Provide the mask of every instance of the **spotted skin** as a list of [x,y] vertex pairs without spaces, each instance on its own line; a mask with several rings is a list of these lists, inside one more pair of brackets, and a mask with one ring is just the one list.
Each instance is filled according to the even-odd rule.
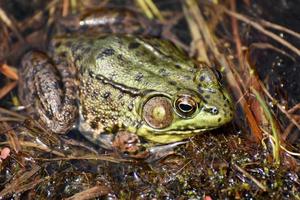
[[[37,52],[30,52],[25,55],[22,61],[20,72],[19,96],[22,102],[28,109],[29,115],[51,132],[63,134],[67,132],[78,122],[78,128],[83,135],[91,141],[105,148],[116,148],[120,143],[125,145],[119,149],[136,152],[147,147],[178,142],[201,132],[217,128],[231,120],[233,116],[232,104],[229,96],[215,74],[210,68],[187,57],[183,51],[167,41],[159,39],[129,35],[91,35],[76,34],[67,36],[59,35],[52,39],[47,53]],[[184,102],[180,106],[178,102]]]

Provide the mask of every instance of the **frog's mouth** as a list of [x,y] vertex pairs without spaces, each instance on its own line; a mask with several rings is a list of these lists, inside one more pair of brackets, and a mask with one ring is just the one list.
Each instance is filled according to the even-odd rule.
[[161,131],[149,130],[141,130],[137,132],[138,135],[144,138],[149,141],[156,142],[154,143],[166,144],[176,142],[178,142],[196,135],[204,132],[212,130],[218,128],[216,127],[212,127],[208,128],[206,127],[204,128],[191,129],[179,130],[169,130],[165,131],[159,130]]
[[205,127],[205,128],[190,129],[182,130],[175,130],[161,131],[154,132],[155,135],[166,135],[164,134],[173,135],[182,135],[193,134],[197,134],[205,132],[218,128],[219,127],[213,127],[209,128]]

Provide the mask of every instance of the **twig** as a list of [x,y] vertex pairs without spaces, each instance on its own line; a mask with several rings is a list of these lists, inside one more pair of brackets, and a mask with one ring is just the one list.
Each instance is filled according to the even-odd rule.
[[37,21],[38,21],[40,17],[41,17],[43,13],[51,8],[60,1],[62,0],[52,0],[54,1],[51,1],[46,5],[45,9],[40,9],[29,18],[24,21],[22,21],[19,23],[18,24],[18,28],[19,26],[22,31],[25,28],[27,28]]
[[197,59],[198,61],[208,63],[206,64],[211,65],[210,61],[208,58],[208,54],[206,50],[202,35],[201,35],[200,31],[199,26],[196,22],[193,17],[193,13],[197,13],[199,11],[195,10],[192,14],[192,10],[187,8],[187,7],[184,3],[183,10],[184,14],[186,19],[189,26],[190,32],[193,39],[193,40],[191,44],[191,53],[189,54],[194,54],[196,48],[198,50]]
[[[10,117],[1,117],[0,115],[0,122],[23,122],[23,120],[18,118]],[[0,133],[1,134],[6,131],[1,130]]]
[[282,134],[283,141],[284,139],[285,141],[292,130],[295,126],[293,123],[290,123],[285,129],[283,133]]
[[23,43],[25,42],[24,39],[20,33],[17,27],[7,15],[5,11],[0,7],[0,19],[14,32],[19,40]]
[[2,64],[1,66],[0,64],[0,72],[3,74],[7,77],[13,80],[19,80],[18,73],[17,75],[17,70],[16,70],[12,67],[6,64]]
[[1,129],[7,130],[5,134],[8,138],[8,143],[15,152],[18,153],[21,149],[20,141],[19,140],[14,130],[9,126],[7,122],[0,122],[2,123],[0,125]]
[[106,195],[110,192],[111,192],[111,189],[104,185],[98,185],[93,187],[78,193],[68,198],[65,199],[68,200],[83,200],[94,199],[94,198]]
[[290,113],[290,114],[295,112],[296,110],[300,110],[300,103],[297,104],[290,109],[289,108],[288,113]]
[[246,171],[240,167],[236,164],[232,165],[246,177],[253,181],[262,191],[266,192],[267,190],[267,186],[264,185],[260,182],[254,177]]
[[[49,148],[46,146],[41,145],[31,142],[23,141],[19,141],[20,145],[23,147],[29,147],[36,148],[43,151],[54,154],[54,155],[62,157],[65,157],[65,154],[62,153],[55,150],[53,150]],[[8,142],[4,142],[0,143],[1,145],[6,144],[8,144]]]
[[66,138],[61,138],[61,140],[65,143],[69,145],[76,146],[87,149],[89,151],[94,153],[95,154],[99,153],[97,151],[97,150],[90,146],[86,145],[82,142],[78,141],[74,139]]
[[69,0],[63,0],[63,5],[62,16],[64,17],[68,15],[69,9],[69,2],[70,4]]
[[142,9],[144,13],[149,19],[153,19],[154,17],[154,16],[151,10],[148,6],[146,2],[147,1],[141,0],[136,0],[136,2],[141,9]]
[[225,10],[224,11],[224,12],[231,16],[236,17],[237,19],[242,21],[248,24],[254,28],[258,30],[266,35],[267,35],[276,41],[285,46],[291,50],[299,56],[300,56],[300,51],[299,49],[277,35],[267,30],[261,25],[260,24],[253,21],[249,19],[245,16],[229,10],[222,6],[219,7]]
[[132,162],[129,160],[117,158],[111,157],[113,156],[90,155],[86,155],[84,156],[75,156],[77,157],[71,156],[67,157],[53,158],[47,159],[49,158],[37,158],[39,157],[34,158],[35,160],[50,161],[54,161],[71,160],[96,160],[107,161],[115,163],[126,162]]
[[[294,152],[288,150],[282,145],[280,145],[280,148],[287,153],[294,156],[300,157],[300,153]],[[274,142],[275,142],[275,138],[266,131],[267,130],[262,129],[266,135],[270,138],[271,138],[271,141]]]
[[296,59],[291,55],[283,50],[280,49],[269,43],[266,43],[257,42],[250,44],[249,50],[250,49],[251,50],[253,48],[266,49],[270,49],[282,54],[282,55],[286,56],[295,62],[296,62]]
[[164,20],[164,18],[161,14],[159,10],[152,0],[144,0],[147,5],[152,12],[159,20],[163,22]]
[[279,102],[278,104],[278,101],[272,97],[268,91],[264,86],[262,83],[260,83],[261,87],[264,92],[268,97],[269,99],[270,97],[271,101],[276,102],[276,105],[282,113],[284,113],[291,122],[295,124],[295,125],[300,131],[300,125],[293,117],[288,111],[287,112]]
[[[242,52],[242,46],[239,33],[239,29],[238,25],[237,20],[235,17],[231,17],[232,30],[234,39],[235,41],[236,49],[237,53],[237,57],[239,61],[240,66],[243,67],[242,56],[241,58]],[[230,8],[234,13],[236,10],[236,0],[230,0]]]
[[[3,199],[4,197],[17,191],[19,187],[25,189],[25,188],[21,186],[25,186],[22,184],[25,183],[35,174],[40,170],[40,167],[36,165],[34,165],[30,171],[25,172],[19,177],[17,177],[11,181],[12,182],[6,184],[4,189],[0,192],[0,199]],[[31,189],[27,186],[26,188],[27,188]]]
[[275,24],[271,22],[264,20],[260,20],[261,24],[267,27],[273,28],[273,29],[288,33],[289,34],[298,38],[299,40],[300,38],[300,34],[292,30],[277,24]]
[[0,88],[0,99],[1,99],[7,95],[10,91],[16,87],[17,83],[18,82],[15,81],[7,83],[4,87]]
[[24,116],[13,111],[5,109],[6,108],[1,108],[0,106],[0,115],[4,115],[3,114],[18,118],[19,119],[24,120],[28,118]]

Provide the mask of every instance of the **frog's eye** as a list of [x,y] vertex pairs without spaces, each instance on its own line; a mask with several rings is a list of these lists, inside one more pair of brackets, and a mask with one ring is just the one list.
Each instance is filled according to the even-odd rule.
[[175,105],[177,113],[181,116],[184,117],[189,117],[193,115],[197,109],[197,103],[191,96],[187,95],[182,95],[184,96],[180,96],[175,102]]
[[166,97],[160,96],[150,98],[144,105],[143,108],[143,118],[146,122],[147,124],[153,128],[158,128],[160,129],[168,127],[172,122],[173,118],[171,101]]

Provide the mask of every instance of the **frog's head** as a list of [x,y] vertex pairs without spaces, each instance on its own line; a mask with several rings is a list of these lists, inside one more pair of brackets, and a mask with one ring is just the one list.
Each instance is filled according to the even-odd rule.
[[191,85],[182,88],[174,93],[166,91],[164,92],[150,92],[146,94],[141,102],[139,112],[143,122],[141,126],[137,130],[137,134],[148,140],[160,143],[169,143],[179,141],[201,132],[217,128],[232,120],[233,116],[233,108],[230,96],[220,83],[221,76],[220,73],[207,67],[202,67],[195,74]]

